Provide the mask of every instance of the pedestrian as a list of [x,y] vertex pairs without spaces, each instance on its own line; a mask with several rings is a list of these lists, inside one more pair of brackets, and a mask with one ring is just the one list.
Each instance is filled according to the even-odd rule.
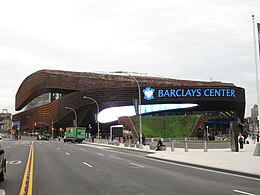
[[253,144],[255,144],[256,140],[256,136],[254,132],[252,135]]
[[[91,135],[92,139],[92,143],[94,143],[95,135]],[[112,139],[113,139],[113,138],[112,137]]]
[[243,149],[244,141],[244,136],[240,133],[238,137],[238,141],[240,145],[240,149]]
[[144,136],[142,136],[142,143],[145,147],[146,143],[146,137]]
[[247,132],[245,131],[244,131],[241,133],[244,139],[243,142],[244,140],[244,144],[246,144],[246,140],[248,136]]
[[161,140],[162,139],[159,139],[156,146],[156,151],[160,150],[162,148],[160,147],[164,145],[163,144]]

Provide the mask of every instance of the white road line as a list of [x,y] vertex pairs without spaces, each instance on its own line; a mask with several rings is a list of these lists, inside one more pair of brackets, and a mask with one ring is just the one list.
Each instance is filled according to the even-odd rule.
[[[102,149],[110,152],[117,153],[121,154],[135,157],[152,161],[162,162],[163,163],[176,165],[184,167],[188,167],[189,168],[201,170],[205,171],[210,172],[221,174],[227,175],[231,176],[236,177],[247,179],[258,181],[260,181],[260,179],[259,178],[255,178],[253,177],[240,175],[233,173],[222,172],[220,171],[212,170],[205,168],[196,167],[191,165],[186,165],[178,163],[172,162],[167,161],[158,159],[149,158],[136,155],[122,152],[117,151],[113,151],[111,147],[111,149],[106,147],[102,148],[99,146]],[[89,147],[93,147],[91,146],[86,146]],[[99,147],[97,146],[96,146],[97,148]]]
[[238,190],[232,190],[235,192],[248,195],[256,195],[251,193]]
[[129,164],[139,167],[144,168],[144,166],[137,164],[133,163],[129,163]]
[[98,153],[96,153],[100,156],[104,156],[104,154]]
[[70,153],[66,152],[67,155],[70,155]]
[[80,150],[86,150],[84,148],[80,148]]
[[57,150],[60,150],[60,148],[57,148]]
[[6,164],[17,165],[22,163],[22,161],[18,160],[13,160],[11,161],[7,161],[8,163]]
[[89,164],[85,162],[82,162],[83,164],[91,168],[92,168],[92,165]]

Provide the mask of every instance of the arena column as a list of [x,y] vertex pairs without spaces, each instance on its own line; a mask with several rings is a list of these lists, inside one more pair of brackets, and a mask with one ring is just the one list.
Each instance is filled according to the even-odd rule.
[[236,152],[240,151],[239,150],[238,143],[238,135],[240,130],[239,125],[239,124],[238,120],[234,120],[230,121],[230,129],[231,133],[230,131],[231,139],[231,151]]

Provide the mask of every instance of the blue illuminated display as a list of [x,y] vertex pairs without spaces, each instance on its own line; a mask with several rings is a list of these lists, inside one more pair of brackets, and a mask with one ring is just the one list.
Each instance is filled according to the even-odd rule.
[[144,99],[149,100],[155,99],[154,98],[154,96],[153,96],[155,89],[148,87],[147,87],[143,90],[144,96],[145,94]]
[[156,90],[150,87],[148,87],[143,90],[144,95],[144,99],[149,100],[153,99],[154,98],[154,94],[157,93],[157,97],[159,98],[176,97],[236,97],[236,92],[234,89],[230,88],[204,88],[184,89],[180,89],[182,88],[174,89],[162,89]]

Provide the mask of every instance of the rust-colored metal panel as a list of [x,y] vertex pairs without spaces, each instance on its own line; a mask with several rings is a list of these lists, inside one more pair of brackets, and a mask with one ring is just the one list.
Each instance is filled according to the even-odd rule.
[[[95,111],[95,103],[89,100],[83,99],[83,96],[88,96],[94,98],[100,106],[100,110],[113,106],[124,106],[133,104],[133,99],[138,99],[138,90],[137,85],[133,78],[127,75],[105,74],[82,72],[77,72],[53,70],[40,70],[26,77],[18,89],[16,96],[15,108],[18,111],[24,108],[27,104],[40,95],[47,93],[60,93],[65,94],[59,99],[44,105],[13,115],[13,120],[20,120],[23,128],[31,128],[32,124],[32,120],[28,120],[28,115],[36,121],[42,121],[50,124],[50,116],[41,113],[48,113],[52,115],[54,122],[54,126],[58,127],[67,125],[71,120],[72,115],[70,110],[65,109],[66,105],[80,112],[79,121],[83,121],[87,113],[84,109]],[[194,109],[201,111],[220,110],[222,109],[235,111],[243,120],[245,109],[245,90],[230,83],[182,80],[167,78],[144,76],[138,76],[134,76],[140,85],[141,89],[148,87],[159,88],[164,89],[176,87],[187,88],[234,88],[236,91],[236,98],[230,99],[224,97],[212,98],[211,99],[204,97],[198,98],[194,97],[189,99],[184,97],[174,99],[175,103],[196,103],[200,105]],[[169,103],[173,101],[172,97],[163,99],[155,98],[154,103]],[[151,102],[144,100],[142,95],[142,104],[151,104]]]

